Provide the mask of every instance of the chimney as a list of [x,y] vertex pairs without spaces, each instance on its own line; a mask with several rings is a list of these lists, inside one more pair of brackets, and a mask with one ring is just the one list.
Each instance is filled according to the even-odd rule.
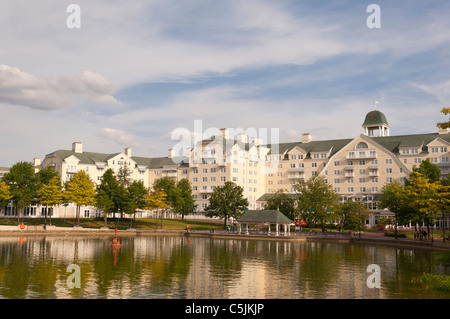
[[449,128],[439,128],[439,135],[446,134],[448,134],[450,130]]
[[303,134],[302,135],[302,143],[308,143],[312,141],[312,135],[309,133],[305,133]]
[[83,153],[82,147],[82,143],[80,142],[76,142],[72,143],[72,151],[76,153]]
[[243,133],[239,133],[237,136],[238,141],[242,142],[243,143],[247,143],[248,141],[248,137],[247,135]]
[[171,149],[169,149],[168,152],[168,158],[173,158],[175,155],[175,150]]
[[125,148],[125,152],[126,156],[131,158],[132,154],[131,152],[131,148],[130,147],[126,147],[128,148]]
[[252,138],[252,142],[257,146],[258,146],[262,144],[262,139],[257,137],[253,137],[255,138]]
[[33,161],[33,166],[36,167],[40,166],[41,162],[40,158],[34,158]]
[[221,128],[220,131],[222,135],[223,138],[228,139],[229,137],[228,129],[224,128]]

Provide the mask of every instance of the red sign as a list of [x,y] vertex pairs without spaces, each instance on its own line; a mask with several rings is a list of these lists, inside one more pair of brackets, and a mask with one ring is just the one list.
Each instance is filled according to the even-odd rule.
[[302,226],[306,226],[307,224],[307,222],[302,220],[301,223]]

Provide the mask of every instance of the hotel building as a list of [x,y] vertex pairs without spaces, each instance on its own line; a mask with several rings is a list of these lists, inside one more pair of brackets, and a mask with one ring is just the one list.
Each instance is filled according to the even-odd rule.
[[[391,136],[388,121],[382,112],[375,110],[367,114],[362,125],[362,133],[356,138],[315,141],[309,132],[302,135],[302,141],[264,145],[259,138],[250,138],[244,134],[229,136],[229,130],[221,129],[219,135],[201,141],[192,147],[185,156],[176,156],[171,148],[167,157],[150,158],[133,156],[130,148],[126,148],[123,152],[110,154],[83,151],[82,142],[73,142],[71,150],[58,150],[46,155],[41,164],[40,159],[35,159],[35,167],[54,166],[64,183],[80,170],[85,170],[94,182],[100,184],[103,172],[110,168],[117,173],[121,168],[127,170],[130,181],[135,180],[142,181],[146,187],[151,187],[156,179],[168,177],[177,181],[185,178],[190,181],[197,206],[197,214],[202,214],[215,187],[222,185],[226,181],[232,181],[244,188],[244,196],[249,200],[249,209],[261,209],[266,195],[280,191],[295,193],[294,185],[302,179],[308,179],[315,175],[324,176],[326,182],[331,184],[342,200],[349,198],[359,198],[364,201],[373,213],[367,222],[368,226],[373,226],[381,216],[391,216],[391,212],[377,208],[377,200],[384,184],[397,180],[401,182],[408,177],[414,166],[419,166],[423,160],[428,159],[439,167],[443,177],[450,173],[450,137],[449,130],[439,130],[435,133]],[[93,217],[89,210],[85,216]]]

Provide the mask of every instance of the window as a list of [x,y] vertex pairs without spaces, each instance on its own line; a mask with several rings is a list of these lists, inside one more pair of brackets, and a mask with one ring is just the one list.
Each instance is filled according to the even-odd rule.
[[335,161],[334,164],[334,166],[340,166],[340,161]]
[[359,160],[359,165],[365,165],[366,164],[365,160]]
[[216,173],[216,168],[211,168],[210,171],[212,173]]
[[85,218],[89,218],[90,216],[90,210],[84,210],[84,216]]
[[386,168],[386,174],[391,174],[392,172],[392,168]]
[[366,149],[368,148],[368,144],[364,142],[361,142],[356,145],[356,149]]
[[387,164],[392,164],[392,159],[386,159],[385,162]]
[[312,167],[315,168],[317,167],[317,163],[312,163]]

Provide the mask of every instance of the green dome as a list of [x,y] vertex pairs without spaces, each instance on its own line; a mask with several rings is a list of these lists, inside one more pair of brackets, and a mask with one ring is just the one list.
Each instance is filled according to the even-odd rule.
[[385,116],[382,112],[375,110],[370,112],[366,115],[363,125],[373,125],[384,124],[389,125]]

